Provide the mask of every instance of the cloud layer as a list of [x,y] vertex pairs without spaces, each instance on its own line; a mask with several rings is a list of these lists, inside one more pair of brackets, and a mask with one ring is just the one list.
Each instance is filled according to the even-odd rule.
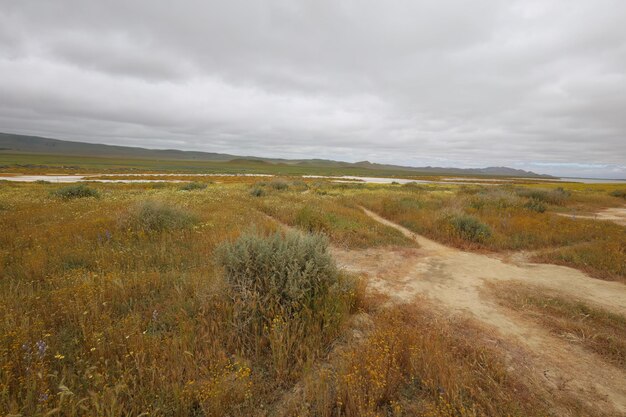
[[406,1],[334,0],[198,1],[44,0],[5,2],[0,7],[0,130],[101,143],[200,150],[280,157],[317,157],[351,161],[364,160],[409,165],[464,166],[505,165],[561,175],[626,176],[626,4],[620,0],[544,0]]

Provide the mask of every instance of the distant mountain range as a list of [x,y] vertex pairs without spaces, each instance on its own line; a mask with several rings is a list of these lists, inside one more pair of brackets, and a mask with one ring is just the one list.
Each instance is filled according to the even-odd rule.
[[285,165],[316,168],[360,168],[370,171],[395,171],[404,172],[408,175],[467,175],[490,176],[505,176],[535,178],[552,178],[551,176],[538,174],[533,172],[505,167],[467,168],[433,167],[412,167],[373,163],[368,161],[364,161],[353,163],[321,159],[289,159],[267,158],[195,151],[186,151],[171,149],[150,149],[135,147],[88,143],[6,133],[0,133],[0,152],[5,153],[45,154],[52,155],[137,159],[184,161],[204,161],[236,163],[241,162],[258,165]]

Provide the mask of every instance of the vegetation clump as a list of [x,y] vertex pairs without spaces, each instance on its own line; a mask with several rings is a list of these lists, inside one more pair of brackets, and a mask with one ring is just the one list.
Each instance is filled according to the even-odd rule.
[[450,218],[450,223],[458,235],[464,239],[473,242],[483,242],[491,236],[491,229],[485,224],[481,222],[475,217],[468,215],[455,215]]
[[285,190],[289,188],[289,184],[284,180],[279,179],[271,181],[268,185],[273,189],[276,190]]
[[626,199],[626,189],[622,189],[618,190],[615,190],[610,193],[611,196],[615,197],[622,198]]
[[535,212],[542,213],[546,211],[546,206],[542,201],[532,198],[523,206],[526,208],[530,210]]
[[206,189],[207,188],[207,184],[206,183],[198,182],[189,182],[181,187],[180,190],[183,191],[190,191]]
[[534,189],[524,188],[517,190],[517,194],[522,197],[526,197],[532,199],[546,203],[556,205],[562,205],[571,195],[571,193],[561,187],[552,190]]
[[190,227],[197,222],[197,217],[186,210],[157,201],[144,201],[133,207],[122,221],[123,226],[136,232],[155,233],[172,230],[183,229]]
[[83,184],[78,184],[74,185],[66,186],[52,192],[52,195],[61,198],[65,200],[69,200],[78,198],[95,197],[99,197],[98,191]]
[[275,371],[283,376],[315,357],[317,352],[337,334],[340,324],[349,312],[353,301],[353,283],[339,272],[328,250],[328,241],[324,236],[312,234],[304,235],[293,232],[283,235],[261,236],[257,234],[245,234],[235,241],[221,245],[216,252],[217,263],[222,267],[230,296],[234,303],[233,315],[239,346],[248,351],[256,350],[260,346],[268,346]]
[[265,195],[266,194],[265,192],[262,188],[258,187],[255,187],[250,190],[250,195],[252,195],[254,197],[261,197]]

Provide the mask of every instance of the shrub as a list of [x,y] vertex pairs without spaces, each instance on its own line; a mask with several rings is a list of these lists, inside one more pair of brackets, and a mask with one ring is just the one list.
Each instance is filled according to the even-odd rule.
[[189,182],[181,187],[180,190],[183,191],[189,191],[205,189],[207,188],[207,184],[206,183],[196,182]]
[[261,197],[265,195],[266,194],[264,190],[262,188],[256,187],[250,190],[250,195],[254,196],[255,197]]
[[314,357],[338,332],[339,325],[350,310],[353,298],[352,285],[338,270],[328,250],[328,243],[325,237],[318,235],[306,235],[290,232],[285,235],[277,234],[266,237],[255,234],[245,234],[235,241],[221,245],[216,251],[216,260],[223,270],[229,293],[234,303],[233,312],[238,340],[237,346],[246,350],[258,352],[259,346],[265,346],[270,354],[277,373],[283,377]]
[[451,225],[461,238],[474,242],[483,242],[491,236],[491,230],[487,225],[481,222],[475,217],[467,215],[459,215],[451,217],[450,221]]
[[525,206],[524,207],[532,211],[539,212],[537,213],[542,213],[546,211],[546,205],[542,202],[536,199],[532,198],[525,204]]
[[89,197],[98,197],[99,195],[98,191],[83,184],[75,184],[77,185],[72,185],[61,188],[52,192],[52,195],[59,197],[66,200]]
[[403,184],[402,187],[404,188],[421,191],[426,190],[428,190],[428,187],[422,184],[416,182],[412,182],[414,181]]
[[284,190],[289,188],[289,185],[286,181],[282,180],[274,180],[269,183],[269,185],[270,187],[276,190]]
[[316,233],[328,231],[332,228],[327,217],[321,210],[312,208],[308,206],[305,206],[296,213],[295,224],[301,228],[309,232],[316,232]]
[[161,232],[169,230],[188,228],[198,221],[196,216],[189,212],[174,206],[167,205],[166,203],[153,201],[145,201],[132,208],[128,214],[122,221],[123,226],[136,232],[141,231],[149,233],[152,232]]
[[526,197],[550,204],[559,205],[563,204],[564,202],[571,194],[569,191],[565,190],[561,187],[559,187],[553,190],[535,189],[526,189],[526,188],[517,190],[517,194],[522,197]]
[[339,281],[339,273],[328,251],[328,243],[326,238],[318,234],[302,235],[292,232],[285,235],[277,234],[267,237],[247,233],[234,242],[221,245],[216,252],[218,263],[223,267],[227,283],[238,298],[253,298],[259,304],[253,303],[258,311],[267,320],[271,320],[278,314],[289,317],[305,310],[314,311],[319,307],[319,301],[325,298]]
[[626,199],[626,189],[621,189],[623,190],[615,190],[610,193],[611,196],[615,197],[622,198]]
[[308,190],[309,188],[308,184],[305,182],[301,180],[296,180],[291,182],[291,186],[299,190]]

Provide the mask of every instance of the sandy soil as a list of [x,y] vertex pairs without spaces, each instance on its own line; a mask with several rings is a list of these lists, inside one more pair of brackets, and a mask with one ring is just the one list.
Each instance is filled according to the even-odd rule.
[[580,218],[585,219],[589,219],[611,221],[620,225],[626,226],[626,208],[607,208],[592,214],[582,214],[556,213],[558,215],[575,219]]
[[626,315],[626,285],[592,278],[577,270],[561,266],[529,263],[520,258],[514,260],[463,251],[445,246],[418,235],[365,209],[370,218],[396,229],[419,244],[419,249],[404,249],[392,248],[355,251],[333,248],[333,253],[339,265],[348,270],[368,276],[370,290],[385,294],[394,302],[411,302],[419,295],[426,296],[451,311],[469,314],[486,325],[491,326],[499,335],[525,347],[531,354],[515,365],[529,368],[547,389],[557,395],[564,391],[598,409],[611,415],[626,415],[626,372],[603,361],[571,341],[560,338],[541,327],[500,306],[482,290],[485,283],[490,281],[511,280],[544,286],[589,303]]

